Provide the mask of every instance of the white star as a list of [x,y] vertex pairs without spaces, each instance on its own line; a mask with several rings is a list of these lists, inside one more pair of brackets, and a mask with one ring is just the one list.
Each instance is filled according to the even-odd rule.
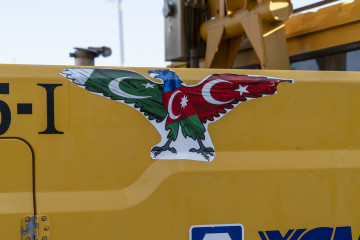
[[180,103],[182,108],[185,108],[187,106],[187,102],[188,102],[187,96],[184,95],[182,99],[181,98],[181,103]]
[[242,93],[250,93],[247,91],[247,87],[249,86],[246,86],[244,87],[239,84],[239,89],[234,90],[237,91],[241,94],[240,95],[241,97]]
[[144,88],[154,88],[155,84],[152,84],[148,82],[149,83],[143,84],[142,85],[146,87]]

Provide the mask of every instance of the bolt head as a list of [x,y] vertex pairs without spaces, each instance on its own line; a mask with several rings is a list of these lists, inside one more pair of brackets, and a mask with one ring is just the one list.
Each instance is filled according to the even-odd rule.
[[26,218],[25,216],[25,221],[28,222],[30,222],[31,219],[28,215]]
[[165,4],[164,2],[163,10],[163,14],[164,18],[170,17],[174,15],[175,8],[174,5],[171,4],[167,2]]
[[27,232],[28,230],[28,228],[27,227],[23,227],[23,232]]
[[44,229],[46,231],[50,230],[49,229],[49,226],[45,226]]
[[25,240],[31,240],[31,238],[30,237],[26,237]]
[[42,240],[47,240],[47,238],[48,237],[44,236],[43,235]]
[[42,216],[41,220],[42,218],[42,221],[47,221],[47,217],[46,216]]

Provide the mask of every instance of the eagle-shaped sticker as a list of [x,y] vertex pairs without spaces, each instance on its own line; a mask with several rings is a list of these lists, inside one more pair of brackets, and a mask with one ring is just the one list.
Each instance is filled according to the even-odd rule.
[[127,70],[112,69],[66,68],[60,73],[74,83],[91,92],[128,105],[140,111],[156,128],[161,136],[161,143],[151,148],[151,158],[156,159],[184,159],[206,161],[212,161],[215,156],[215,150],[207,130],[208,124],[219,119],[240,103],[265,96],[276,94],[277,85],[282,82],[292,83],[294,80],[273,78],[262,76],[257,76],[230,74],[214,74],[207,77],[197,84],[188,86],[180,79],[174,71],[168,69],[149,71],[149,76],[162,80],[162,83],[153,81],[135,72]]

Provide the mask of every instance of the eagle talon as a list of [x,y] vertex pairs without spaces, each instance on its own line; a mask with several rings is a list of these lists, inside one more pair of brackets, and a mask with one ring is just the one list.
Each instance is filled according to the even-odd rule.
[[176,149],[172,147],[166,146],[160,147],[156,146],[152,148],[151,151],[152,152],[153,152],[155,157],[159,155],[161,153],[165,151],[169,151],[175,154],[177,154],[177,153]]
[[209,161],[210,159],[209,155],[210,156],[214,156],[214,149],[210,147],[206,148],[204,147],[202,147],[198,149],[192,148],[188,151],[193,152],[200,154],[205,157],[205,159]]
[[152,153],[154,153],[154,157],[158,156],[161,153],[165,151],[169,151],[173,153],[173,154],[177,154],[177,150],[173,147],[168,146],[170,145],[170,144],[173,140],[172,136],[166,143],[165,145],[161,147],[157,146],[153,147],[151,150]]
[[210,161],[210,157],[208,156],[214,156],[215,150],[213,148],[209,147],[205,147],[200,138],[198,136],[196,139],[200,147],[199,149],[192,148],[188,151],[193,152],[194,152],[202,155],[206,160]]

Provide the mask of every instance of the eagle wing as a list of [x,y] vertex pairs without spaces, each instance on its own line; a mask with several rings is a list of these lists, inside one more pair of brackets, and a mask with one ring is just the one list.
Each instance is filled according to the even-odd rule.
[[280,82],[293,82],[293,80],[271,78],[263,76],[254,76],[230,74],[215,74],[208,77],[198,84],[194,86],[186,86],[186,93],[199,118],[202,123],[206,123],[206,121],[214,121],[214,118],[218,118],[240,103],[252,99],[275,94],[277,86]]
[[64,76],[76,84],[89,91],[106,97],[113,100],[125,103],[137,109],[142,113],[150,120],[156,120],[156,122],[162,122],[165,118],[167,114],[167,111],[164,106],[162,98],[163,89],[164,85],[150,80],[139,74],[128,70],[108,69],[75,68],[66,68],[60,74]]

